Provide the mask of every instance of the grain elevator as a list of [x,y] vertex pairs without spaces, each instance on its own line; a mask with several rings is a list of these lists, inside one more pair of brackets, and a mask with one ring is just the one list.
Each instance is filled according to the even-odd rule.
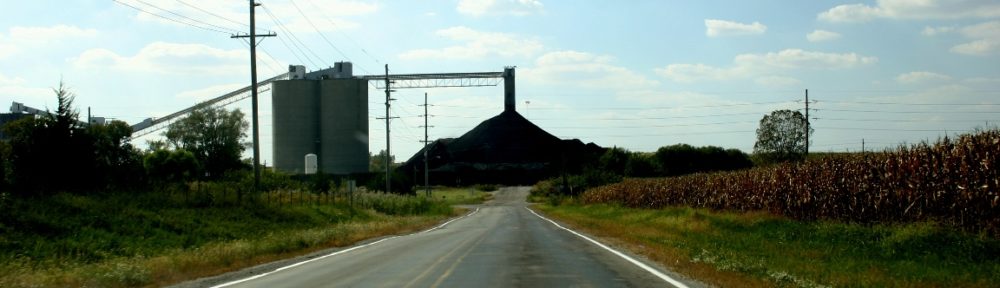
[[329,174],[346,174],[367,172],[369,163],[368,130],[368,81],[353,76],[351,62],[338,62],[331,68],[307,73],[304,66],[290,66],[288,80],[272,82],[273,142],[274,168],[279,171],[298,174],[305,172],[305,155],[316,154],[319,172]]

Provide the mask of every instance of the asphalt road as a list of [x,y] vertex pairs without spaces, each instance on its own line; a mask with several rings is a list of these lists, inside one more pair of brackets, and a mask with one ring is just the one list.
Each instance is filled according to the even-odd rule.
[[286,263],[269,271],[244,272],[213,283],[202,282],[193,286],[220,285],[226,287],[671,287],[677,285],[667,282],[681,278],[639,260],[629,260],[536,215],[526,207],[527,187],[504,188],[497,192],[493,201],[476,207],[473,213],[426,232],[382,240],[332,252],[303,261]]

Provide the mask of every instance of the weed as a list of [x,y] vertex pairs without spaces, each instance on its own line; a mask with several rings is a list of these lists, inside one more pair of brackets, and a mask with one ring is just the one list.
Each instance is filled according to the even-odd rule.
[[[933,222],[874,225],[825,221],[798,221],[762,212],[722,212],[686,207],[667,207],[655,210],[630,208],[605,204],[589,205],[562,202],[560,206],[542,205],[537,206],[546,214],[594,235],[615,239],[661,263],[689,276],[722,286],[763,281],[772,286],[822,287],[829,286],[962,286],[993,286],[1000,281],[1000,240],[986,234],[972,234]],[[713,269],[701,269],[702,264]]]

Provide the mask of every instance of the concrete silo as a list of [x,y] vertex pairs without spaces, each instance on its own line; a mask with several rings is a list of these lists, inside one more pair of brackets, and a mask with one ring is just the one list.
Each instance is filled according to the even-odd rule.
[[331,68],[305,74],[303,66],[290,66],[290,80],[272,82],[273,141],[274,166],[276,170],[292,173],[304,173],[304,155],[316,153],[320,172],[331,174],[348,174],[368,171],[368,81],[352,77],[350,63],[342,62]]

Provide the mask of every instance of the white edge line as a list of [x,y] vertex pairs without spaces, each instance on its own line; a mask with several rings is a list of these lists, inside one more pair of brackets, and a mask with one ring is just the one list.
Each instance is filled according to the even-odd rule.
[[271,271],[245,278],[213,286],[210,288],[218,288],[230,286],[264,277],[274,273],[299,266],[305,264],[326,258],[338,255],[359,249],[375,245],[382,242],[396,238],[430,232],[442,228],[453,222],[470,216],[479,211],[478,207],[474,211],[463,216],[448,221],[438,226],[420,232],[399,236],[393,236],[370,243],[353,247],[310,259],[284,266]]
[[665,281],[679,288],[688,288],[687,285],[670,277],[655,269],[637,260],[630,257],[599,242],[577,232],[564,227],[560,225],[556,222],[540,215],[528,207],[524,207],[529,211],[536,216],[551,223],[557,227],[567,231],[588,241],[616,255],[641,268],[647,271]]

